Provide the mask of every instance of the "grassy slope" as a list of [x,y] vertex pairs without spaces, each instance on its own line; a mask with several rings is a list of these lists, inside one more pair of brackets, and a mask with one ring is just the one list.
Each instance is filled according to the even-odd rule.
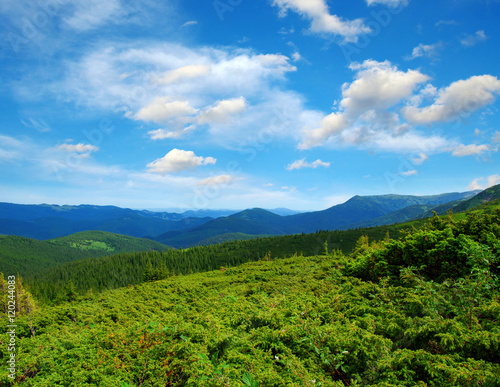
[[[318,256],[247,263],[239,267],[179,277],[108,292],[97,296],[39,311],[33,322],[37,330],[36,337],[30,337],[26,320],[18,319],[18,385],[43,387],[64,386],[243,386],[245,380],[255,379],[257,386],[400,386],[415,386],[420,380],[422,386],[499,386],[500,364],[486,359],[498,349],[500,333],[487,319],[471,331],[459,318],[438,316],[431,311],[436,303],[436,296],[430,297],[415,288],[393,287],[383,283],[375,284],[344,276],[337,270],[343,258]],[[483,313],[498,314],[498,303],[482,304]]]

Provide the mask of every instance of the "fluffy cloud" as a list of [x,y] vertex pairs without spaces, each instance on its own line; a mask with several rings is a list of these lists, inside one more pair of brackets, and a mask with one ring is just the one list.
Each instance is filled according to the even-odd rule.
[[198,166],[212,164],[216,164],[216,159],[212,157],[205,157],[197,156],[191,151],[187,151],[176,149],[175,148],[162,158],[156,160],[148,164],[149,172],[164,175],[194,168]]
[[324,162],[319,159],[311,163],[310,162],[306,162],[304,157],[304,159],[298,160],[294,162],[287,167],[287,170],[291,171],[296,169],[311,168],[315,169],[319,167],[328,167],[332,164],[329,162]]
[[480,30],[475,33],[476,34],[468,35],[460,41],[462,45],[466,47],[470,47],[476,45],[476,44],[486,40],[487,38],[483,30]]
[[500,93],[500,80],[496,77],[489,75],[483,75],[481,76],[474,76],[466,80],[456,81],[449,86],[438,91],[434,103],[429,106],[421,108],[417,106],[407,106],[402,111],[406,119],[410,122],[416,124],[429,124],[448,121],[460,117],[466,116],[485,106],[494,102],[495,98],[494,94]]
[[459,157],[463,157],[473,155],[479,155],[485,152],[487,152],[491,150],[490,146],[485,144],[481,145],[472,144],[470,145],[465,145],[461,144],[455,148],[452,152],[452,156]]
[[386,111],[410,96],[418,85],[428,80],[427,76],[415,70],[401,71],[387,61],[381,62],[367,60],[361,64],[357,63],[351,65],[350,68],[357,71],[354,82],[344,84],[342,88],[342,99],[339,105],[339,110],[323,118],[318,128],[304,130],[304,136],[298,148],[307,149],[321,145],[334,138],[340,143],[360,144],[369,142],[382,144],[384,141],[391,140],[387,137],[401,138],[410,129],[404,124],[400,123],[398,114]]
[[200,114],[198,118],[198,124],[225,124],[230,122],[231,116],[237,115],[243,112],[247,106],[247,102],[244,97],[241,97],[232,99],[220,101],[213,107],[209,108]]
[[396,8],[400,6],[407,6],[409,2],[409,0],[366,0],[368,5],[370,6],[374,5],[379,4],[385,5],[392,8]]
[[61,150],[67,152],[78,154],[77,158],[78,157],[82,158],[86,158],[90,157],[90,153],[98,151],[99,149],[98,147],[93,145],[80,143],[78,144],[73,144],[65,143],[56,147],[57,150]]
[[337,35],[343,37],[345,41],[355,42],[360,34],[371,32],[370,28],[364,25],[361,19],[351,20],[342,20],[339,16],[330,14],[325,0],[274,0],[273,5],[278,6],[283,17],[289,9],[311,20],[311,31],[315,33],[324,33]]
[[350,69],[358,71],[356,75],[356,80],[350,84],[344,84],[342,93],[343,97],[340,107],[352,114],[360,113],[372,109],[386,109],[394,105],[412,94],[417,85],[428,80],[429,77],[416,70],[409,70],[405,72],[399,70],[388,61],[383,62],[379,62],[371,60],[367,60],[360,64],[358,63],[351,64]]
[[[468,189],[473,190],[477,190],[479,189],[483,190],[500,183],[500,175],[491,175],[486,178],[486,183],[484,177],[481,177],[474,179],[468,187]],[[484,183],[479,183],[482,182]]]
[[316,146],[323,145],[326,140],[340,133],[349,127],[350,122],[341,112],[335,112],[325,117],[321,122],[319,127],[311,130],[305,130],[303,139],[299,146],[300,149],[308,149]]
[[176,117],[193,115],[197,110],[191,106],[188,101],[172,101],[168,98],[162,97],[157,97],[153,102],[139,110],[135,115],[134,118],[138,120],[153,122],[161,124],[166,122],[171,119]]

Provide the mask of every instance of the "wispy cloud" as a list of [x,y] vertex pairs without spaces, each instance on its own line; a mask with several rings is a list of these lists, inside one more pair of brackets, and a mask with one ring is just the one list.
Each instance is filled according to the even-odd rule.
[[10,136],[0,135],[0,161],[12,161],[20,159],[24,157],[28,147],[29,147],[27,143]]
[[410,171],[405,171],[400,173],[400,175],[406,177],[410,176],[414,176],[418,174],[418,171],[416,170],[408,170]]
[[448,20],[440,20],[437,22],[435,24],[436,27],[447,26],[455,25],[459,25],[459,23],[455,20],[452,19]]
[[490,146],[485,144],[479,145],[473,144],[467,145],[461,144],[455,148],[452,152],[452,156],[458,157],[462,157],[474,155],[477,156],[492,150]]
[[196,25],[199,23],[196,21],[192,20],[190,21],[185,22],[181,27],[182,27],[182,28],[194,25]]
[[418,156],[414,156],[411,160],[411,162],[415,165],[422,165],[428,158],[428,157],[425,153],[421,152]]
[[426,57],[435,58],[438,54],[439,50],[442,49],[443,45],[441,42],[440,42],[430,45],[420,44],[416,47],[413,50],[411,55],[404,58],[407,60],[412,60],[416,58],[422,57]]
[[243,179],[244,178],[233,176],[235,175],[216,175],[218,176],[209,177],[202,180],[197,183],[196,185],[201,186],[225,186],[231,184],[235,182]]
[[478,30],[477,32],[471,35],[468,35],[464,38],[460,40],[461,44],[466,47],[471,47],[477,44],[486,40],[487,40],[487,36],[483,30]]
[[385,5],[392,8],[396,8],[402,6],[406,6],[409,4],[409,0],[366,0],[367,4],[370,6],[378,4]]
[[[295,92],[286,90],[280,83],[287,73],[296,71],[289,58],[279,54],[258,54],[246,49],[225,49],[206,47],[193,49],[180,45],[155,42],[135,42],[130,44],[110,43],[101,43],[78,59],[65,63],[65,79],[55,79],[51,85],[52,90],[57,90],[59,97],[93,109],[115,112],[122,111],[127,118],[145,122],[151,138],[157,140],[171,138],[182,138],[188,136],[201,126],[205,132],[209,132],[212,140],[224,146],[236,146],[272,125],[274,138],[298,132],[298,128],[313,116],[314,112],[305,111],[303,98]],[[286,114],[288,126],[276,124],[277,120],[282,121]],[[32,78],[23,80],[33,88]]]

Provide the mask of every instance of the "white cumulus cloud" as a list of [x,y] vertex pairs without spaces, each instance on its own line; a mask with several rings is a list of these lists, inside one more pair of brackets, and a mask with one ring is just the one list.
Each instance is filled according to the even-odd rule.
[[324,162],[319,159],[311,163],[310,162],[306,162],[304,157],[304,159],[298,160],[294,162],[287,167],[287,170],[291,171],[296,169],[311,168],[315,169],[319,167],[328,167],[332,164],[329,162]]
[[483,190],[500,183],[500,175],[490,175],[485,179],[484,177],[480,177],[473,180],[468,187],[468,189],[472,190],[476,190],[480,189]]
[[402,137],[409,129],[407,125],[400,123],[398,114],[386,111],[410,96],[418,85],[428,80],[428,76],[416,70],[401,71],[387,61],[381,62],[366,59],[365,63],[353,63],[350,68],[357,71],[354,82],[344,84],[342,88],[342,98],[338,110],[323,118],[318,127],[305,129],[302,141],[298,147],[302,149],[307,149],[317,146],[323,145],[329,140],[336,138],[338,142],[356,144],[371,142],[379,142],[383,136],[387,141],[387,135]]
[[449,86],[438,91],[434,103],[428,107],[408,106],[401,110],[406,118],[409,122],[416,124],[429,124],[448,121],[458,117],[467,116],[479,109],[494,102],[496,94],[500,93],[500,80],[496,77],[489,75],[483,75],[479,76],[474,76],[466,80],[460,80],[453,83]]
[[149,172],[164,175],[171,173],[180,172],[180,171],[192,169],[198,166],[212,164],[216,164],[216,159],[212,157],[206,157],[196,156],[194,152],[176,149],[173,149],[162,158],[156,160],[148,164]]
[[291,10],[311,20],[311,25],[310,30],[315,33],[320,33],[337,35],[343,37],[345,41],[355,42],[360,34],[371,32],[370,28],[364,25],[362,20],[358,19],[354,20],[344,20],[340,17],[336,15],[332,15],[329,10],[325,0],[274,0],[273,5],[278,6],[282,16],[286,15],[287,11]]
[[181,116],[186,116],[193,115],[197,110],[191,106],[188,101],[172,101],[168,98],[164,97],[157,97],[154,101],[141,109],[135,114],[134,118],[138,120],[153,122],[161,124],[166,122],[170,119]]
[[88,158],[90,157],[90,153],[98,151],[99,149],[98,147],[93,145],[80,143],[78,144],[73,144],[65,143],[56,147],[57,150],[61,150],[67,152],[79,154],[78,155],[79,158]]
[[230,122],[232,116],[238,115],[244,111],[247,106],[247,102],[244,97],[240,97],[227,100],[218,101],[214,107],[209,108],[203,112],[198,116],[198,124],[225,124]]

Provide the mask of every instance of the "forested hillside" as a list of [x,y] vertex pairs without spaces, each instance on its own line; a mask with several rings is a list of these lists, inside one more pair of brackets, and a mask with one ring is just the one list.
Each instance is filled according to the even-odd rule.
[[155,241],[104,232],[90,231],[79,233],[66,237],[43,241],[14,236],[0,236],[0,271],[6,273],[19,274],[26,276],[39,273],[67,262],[95,257],[100,257],[121,252],[143,251],[153,249],[161,251],[168,247]]
[[299,255],[305,256],[316,255],[327,251],[340,250],[347,254],[353,251],[359,238],[365,234],[371,240],[381,240],[392,234],[397,239],[400,229],[411,227],[411,225],[403,225],[344,231],[323,231],[311,234],[300,234],[220,243],[216,245],[202,246],[179,250],[170,250],[162,252],[154,250],[132,253],[115,254],[105,257],[88,259],[71,262],[40,273],[35,273],[25,278],[36,297],[47,302],[52,302],[63,299],[67,294],[76,291],[82,294],[90,290],[97,292],[141,283],[149,266],[153,272],[158,271],[160,276],[186,274],[217,269],[223,266],[235,266],[246,262],[264,259],[284,258]]
[[[435,217],[423,228],[408,229],[398,240],[387,239],[372,243],[366,236],[359,239],[352,254],[347,256],[339,252],[318,251],[315,256],[280,259],[268,255],[236,267],[220,267],[215,271],[171,277],[98,294],[77,295],[73,292],[54,306],[37,305],[26,290],[16,285],[23,296],[17,320],[17,365],[14,382],[2,373],[0,382],[6,385],[47,387],[58,386],[276,386],[427,386],[431,387],[466,386],[500,386],[500,277],[500,209],[489,214],[477,211],[457,220],[450,216]],[[3,327],[2,342],[8,341],[7,330]],[[4,360],[8,351],[2,346]]]

